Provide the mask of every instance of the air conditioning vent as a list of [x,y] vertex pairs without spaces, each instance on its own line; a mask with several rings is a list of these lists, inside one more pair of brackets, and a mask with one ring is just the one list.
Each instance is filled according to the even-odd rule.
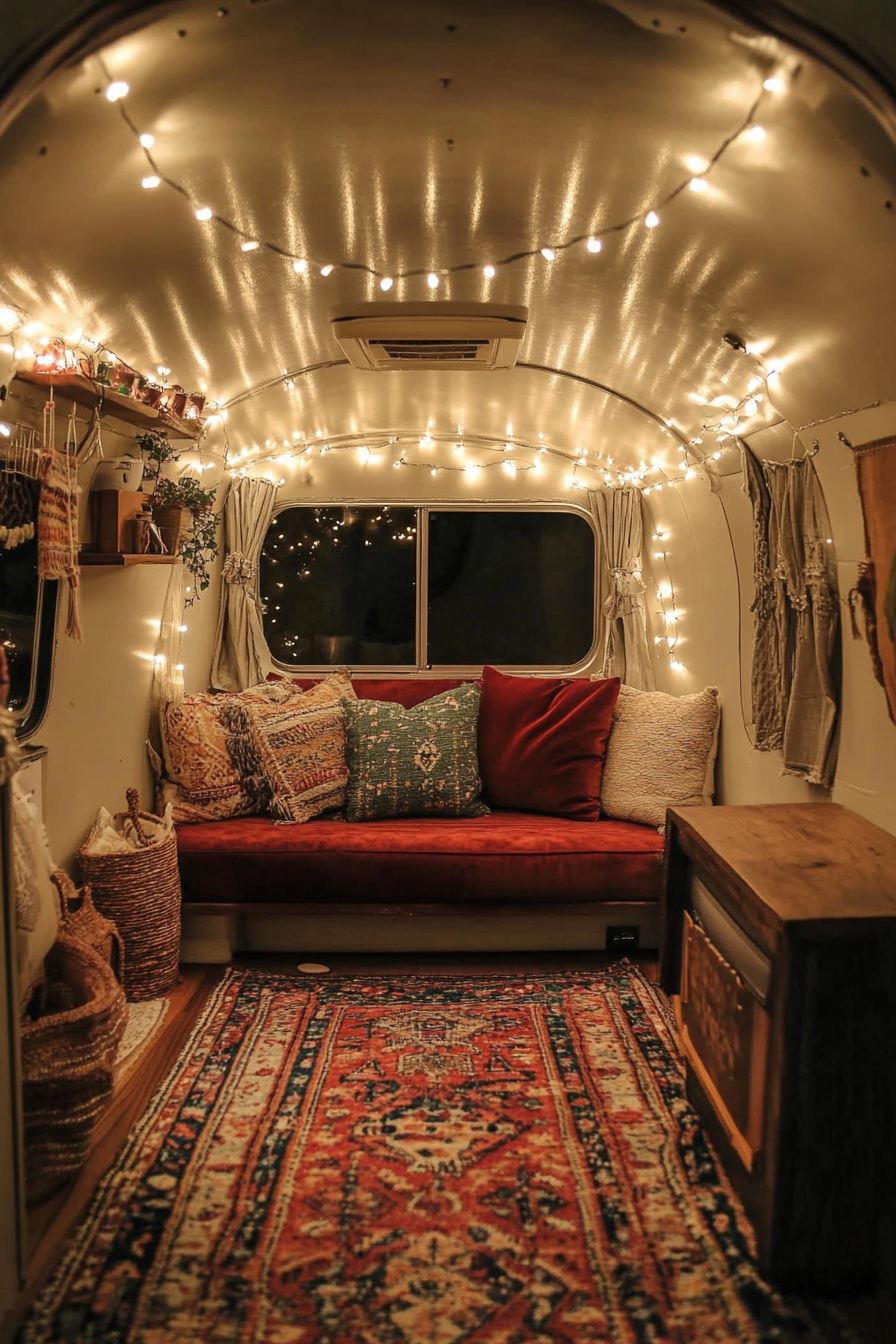
[[526,328],[528,311],[525,307],[453,302],[430,302],[417,304],[383,303],[362,304],[333,314],[331,319],[334,336],[354,367],[368,370],[435,369],[487,370],[514,367]]

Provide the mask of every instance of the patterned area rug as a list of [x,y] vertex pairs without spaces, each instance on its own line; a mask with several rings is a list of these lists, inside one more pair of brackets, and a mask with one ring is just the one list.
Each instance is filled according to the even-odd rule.
[[62,1265],[33,1308],[19,1338],[25,1343],[176,1344],[630,1344],[848,1340],[850,1336],[777,1297],[755,1271],[752,1234],[685,1097],[665,999],[632,967],[622,964],[597,973],[547,976],[340,978],[315,983],[256,971],[231,971],[212,998],[190,1042],[99,1191]]

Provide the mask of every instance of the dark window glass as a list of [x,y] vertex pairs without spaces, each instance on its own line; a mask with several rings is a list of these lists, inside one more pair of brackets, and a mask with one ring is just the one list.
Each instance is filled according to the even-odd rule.
[[360,506],[322,508],[300,507],[285,509],[275,517],[267,535],[259,568],[265,633],[273,657],[283,664],[415,665],[416,620],[416,509]]
[[483,664],[572,666],[586,658],[594,639],[594,531],[579,514],[545,511],[471,511],[432,511],[429,516],[428,663],[435,665],[478,665]]
[[39,585],[37,574],[37,539],[33,538],[10,550],[0,550],[0,640],[5,650],[10,678],[9,708],[17,713],[23,711],[30,697],[35,650]]

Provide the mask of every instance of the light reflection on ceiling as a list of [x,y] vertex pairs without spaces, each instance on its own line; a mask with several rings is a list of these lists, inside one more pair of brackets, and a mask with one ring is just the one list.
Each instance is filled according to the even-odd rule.
[[[733,330],[785,371],[754,421],[758,426],[781,410],[794,422],[896,394],[889,352],[896,336],[894,214],[882,205],[896,190],[896,152],[866,110],[848,98],[834,76],[805,61],[794,79],[794,55],[770,39],[750,45],[727,18],[701,20],[682,35],[643,27],[600,3],[458,3],[443,11],[406,0],[373,11],[356,1],[235,7],[220,18],[211,4],[187,4],[54,78],[0,141],[0,191],[17,205],[0,219],[0,295],[56,328],[82,327],[143,370],[167,365],[178,382],[225,403],[283,373],[339,357],[327,317],[335,305],[382,298],[376,277],[345,262],[389,275],[475,263],[428,291],[424,277],[396,278],[390,300],[435,298],[527,304],[531,323],[519,358],[604,383],[669,420],[688,438],[700,435],[706,401],[740,403],[755,367],[720,339]],[[573,451],[579,444],[631,464],[668,450],[670,439],[652,419],[593,389],[524,368],[500,374],[366,373],[339,367],[300,378],[291,394],[278,385],[233,407],[227,425],[229,440],[241,444],[409,425],[500,435],[510,412],[521,437]],[[485,277],[481,267],[645,213],[706,162],[738,127],[771,73],[788,70],[784,92],[763,94],[761,144],[740,136],[709,173],[706,192],[684,191],[660,212],[660,226],[605,234],[599,254],[580,244],[548,261],[536,253]],[[163,176],[183,185],[193,204],[167,185],[145,191],[146,157],[116,106],[102,97],[110,77],[128,81],[127,116],[156,139],[151,152]],[[243,253],[239,237],[215,221],[197,221],[194,204],[207,204],[253,239],[266,240],[310,262],[303,274],[265,248]],[[324,261],[338,264],[328,279],[318,273]]]

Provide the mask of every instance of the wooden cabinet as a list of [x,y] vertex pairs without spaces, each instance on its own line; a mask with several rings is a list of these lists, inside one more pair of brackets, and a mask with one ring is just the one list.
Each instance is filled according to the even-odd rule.
[[666,883],[662,917],[661,983],[673,997],[686,1064],[688,1093],[703,1117],[756,1229],[762,1270],[781,1284],[833,1291],[867,1288],[896,1289],[896,897],[896,838],[836,804],[670,809],[667,820]]

